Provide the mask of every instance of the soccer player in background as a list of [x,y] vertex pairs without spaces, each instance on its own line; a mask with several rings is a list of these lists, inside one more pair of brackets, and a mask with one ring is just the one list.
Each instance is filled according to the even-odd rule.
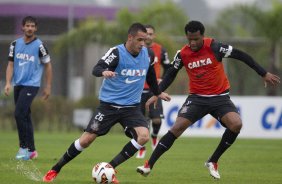
[[[200,21],[190,21],[185,27],[185,32],[188,42],[182,49],[177,52],[172,65],[168,70],[163,80],[160,84],[160,88],[162,91],[166,90],[176,77],[179,70],[184,66],[187,72],[189,79],[189,95],[178,113],[175,123],[168,132],[160,140],[149,160],[145,162],[144,166],[138,166],[136,171],[147,177],[155,163],[161,156],[164,153],[170,149],[176,139],[191,125],[206,115],[209,114],[218,120],[226,129],[219,144],[212,155],[205,163],[211,176],[217,179],[221,179],[218,170],[218,160],[227,149],[233,144],[241,130],[242,122],[237,109],[230,99],[229,93],[230,85],[226,75],[224,71],[224,67],[222,61],[223,58],[231,58],[239,60],[246,64],[260,75],[264,81],[266,87],[268,83],[275,85],[281,82],[279,77],[266,71],[259,64],[255,62],[253,58],[246,53],[229,45],[221,43],[213,39],[204,36],[205,27]],[[148,100],[146,106],[156,101],[158,97],[154,96]]]
[[[124,129],[125,134],[131,139],[113,159],[109,163],[114,169],[116,167],[134,155],[149,139],[149,131],[148,124],[140,109],[140,101],[145,79],[148,83],[153,93],[157,96],[165,100],[170,100],[170,98],[167,94],[160,91],[152,64],[150,60],[148,49],[144,47],[147,34],[146,28],[141,23],[135,23],[130,26],[126,43],[118,45],[109,49],[107,53],[102,57],[94,67],[92,74],[98,77],[104,77],[102,85],[100,89],[99,97],[100,103],[93,115],[87,127],[81,137],[73,142],[58,162],[46,174],[43,178],[43,182],[50,182],[54,180],[64,165],[80,154],[87,147],[98,137],[107,134],[111,128],[117,123],[120,123]],[[119,183],[115,176],[112,183]]]
[[37,21],[35,17],[27,16],[22,21],[22,30],[24,35],[11,43],[8,59],[8,63],[6,71],[6,76],[5,95],[9,96],[13,84],[14,88],[14,92],[15,110],[14,114],[17,126],[19,139],[19,150],[16,155],[16,159],[21,160],[27,160],[35,158],[38,156],[35,146],[34,139],[34,132],[31,117],[31,112],[30,108],[33,100],[37,94],[41,84],[41,78],[45,69],[45,86],[43,90],[43,99],[47,100],[51,92],[52,70],[50,56],[46,47],[40,39],[36,37],[35,33],[37,30]]
[[[162,73],[164,74],[169,66],[170,63],[166,49],[161,45],[155,42],[154,43],[155,36],[156,38],[155,32],[155,28],[151,25],[145,25],[147,32],[148,36],[146,40],[145,39],[146,47],[151,49],[154,53],[155,57],[154,58],[154,67],[158,83],[162,80],[161,77]],[[149,107],[148,117],[150,118],[149,121],[151,120],[152,124],[151,141],[152,139],[152,148],[154,149],[157,144],[158,140],[157,141],[157,136],[161,126],[162,120],[164,117],[163,112],[162,101],[163,100],[159,99],[158,100],[155,108],[153,104]],[[141,108],[142,112],[146,117],[146,112],[145,105],[147,101],[153,94],[149,87],[149,85],[145,82],[144,88],[141,97]],[[144,158],[146,153],[146,149],[145,146],[144,147],[140,149],[137,153],[136,158]],[[162,72],[162,68],[163,68],[163,72]]]

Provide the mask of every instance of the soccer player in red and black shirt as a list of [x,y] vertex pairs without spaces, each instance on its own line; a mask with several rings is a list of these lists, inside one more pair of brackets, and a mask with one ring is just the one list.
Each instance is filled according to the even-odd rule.
[[[170,65],[170,63],[166,49],[161,45],[155,42],[154,40],[156,36],[155,32],[155,28],[151,25],[145,25],[145,27],[147,31],[147,39],[145,40],[146,46],[150,51],[151,49],[154,54],[154,68],[158,82],[162,81],[162,76],[163,76]],[[157,136],[161,126],[162,120],[164,118],[163,111],[162,100],[159,98],[155,107],[154,106],[153,104],[150,105],[147,117],[150,118],[152,122],[152,131],[151,136],[152,142],[152,146],[153,150],[156,146],[158,141]],[[145,81],[145,83],[141,98],[141,110],[144,115],[146,115],[146,110],[145,105],[148,99],[153,96],[153,94],[148,84]],[[146,153],[146,150],[145,145],[143,148],[139,150],[136,156],[136,158],[144,158]]]
[[[176,139],[191,125],[206,115],[209,114],[216,118],[226,129],[218,146],[210,158],[206,161],[205,165],[208,169],[211,176],[217,179],[221,178],[218,172],[218,160],[227,149],[233,144],[241,130],[242,122],[239,114],[234,104],[230,99],[229,92],[230,84],[224,71],[224,67],[222,63],[222,58],[231,58],[239,60],[243,62],[258,73],[262,78],[267,86],[267,83],[276,85],[281,82],[279,77],[266,71],[246,53],[229,45],[218,42],[211,38],[204,37],[204,33],[205,29],[202,23],[198,21],[190,21],[185,27],[185,32],[188,42],[181,50],[177,52],[171,68],[169,68],[163,80],[159,85],[162,91],[168,88],[175,78],[179,70],[184,66],[187,72],[189,79],[189,84],[190,94],[179,111],[176,121],[170,130],[162,137],[153,153],[148,161],[146,161],[144,166],[139,166],[136,171],[144,175],[148,175],[156,162],[164,152],[166,152],[173,144]],[[154,96],[148,100],[146,106],[156,101],[158,97]]]

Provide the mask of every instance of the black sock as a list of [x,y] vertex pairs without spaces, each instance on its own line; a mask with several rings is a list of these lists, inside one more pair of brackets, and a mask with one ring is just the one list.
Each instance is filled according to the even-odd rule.
[[134,155],[138,150],[131,142],[131,141],[129,142],[124,146],[122,150],[109,164],[111,164],[114,168],[116,167]]
[[161,156],[164,152],[168,151],[173,144],[177,137],[175,137],[169,130],[168,133],[163,136],[160,140],[158,144],[152,154],[149,160],[149,164],[151,169],[152,169],[155,163]]
[[57,163],[57,164],[52,167],[52,170],[54,170],[58,172],[60,172],[61,168],[70,161],[82,152],[78,150],[75,147],[74,143],[72,143],[66,152]]
[[151,136],[152,138],[156,138],[159,132],[161,125],[161,123],[155,124],[156,123],[152,123],[152,132]]
[[213,162],[217,163],[222,154],[233,144],[239,134],[240,133],[235,133],[228,129],[226,129],[218,146],[213,154],[209,159],[209,162]]

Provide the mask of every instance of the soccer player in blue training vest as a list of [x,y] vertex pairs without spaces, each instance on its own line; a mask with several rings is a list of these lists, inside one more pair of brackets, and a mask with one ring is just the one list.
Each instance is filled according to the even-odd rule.
[[[107,134],[111,128],[117,123],[120,123],[124,129],[125,134],[132,139],[122,148],[120,153],[108,163],[115,168],[122,163],[134,155],[149,139],[149,131],[148,124],[140,109],[140,100],[145,80],[146,80],[154,94],[164,100],[170,101],[170,96],[167,94],[160,91],[158,86],[156,77],[152,63],[152,57],[150,57],[148,49],[144,47],[147,36],[146,28],[141,23],[134,23],[129,27],[127,40],[125,44],[121,44],[109,49],[107,53],[99,60],[92,73],[97,77],[104,77],[104,78],[99,95],[100,103],[93,115],[87,127],[81,137],[73,142],[62,157],[60,159],[46,174],[43,178],[43,182],[52,182],[56,177],[64,165],[80,154],[87,147],[98,137]],[[119,183],[115,176],[112,183]]]
[[37,21],[35,17],[27,16],[22,21],[22,29],[24,36],[12,42],[10,48],[8,59],[8,65],[6,71],[6,76],[5,95],[9,96],[13,83],[14,87],[15,112],[14,114],[17,126],[19,139],[19,150],[16,155],[16,159],[21,160],[27,160],[35,158],[39,155],[38,154],[35,148],[34,137],[34,132],[31,117],[31,112],[30,108],[33,100],[37,94],[41,84],[41,78],[45,69],[45,87],[43,90],[43,99],[47,100],[51,92],[52,70],[50,56],[46,47],[40,39],[36,37],[35,33],[37,30]]
[[[160,89],[163,91],[168,88],[175,78],[181,68],[185,67],[189,80],[189,95],[178,113],[176,121],[169,131],[160,140],[149,160],[142,166],[137,167],[137,172],[145,176],[150,173],[154,165],[161,155],[170,149],[174,142],[187,128],[206,115],[209,114],[218,120],[226,129],[217,148],[211,156],[205,163],[211,176],[217,179],[221,179],[218,170],[218,160],[222,155],[235,141],[240,132],[242,126],[242,122],[238,111],[229,96],[229,91],[230,85],[224,70],[222,62],[222,58],[231,58],[239,60],[246,64],[260,75],[266,84],[277,85],[280,81],[280,77],[268,72],[257,63],[246,53],[229,45],[221,43],[211,38],[204,37],[204,33],[205,29],[203,24],[198,21],[190,21],[185,27],[185,32],[188,42],[181,50],[177,52],[172,65],[166,73],[160,85]],[[146,106],[157,100],[157,96],[152,96],[147,102]]]

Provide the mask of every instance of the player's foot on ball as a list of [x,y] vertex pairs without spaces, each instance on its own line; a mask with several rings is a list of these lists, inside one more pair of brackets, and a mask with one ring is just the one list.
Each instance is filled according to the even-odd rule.
[[47,182],[47,183],[51,182],[55,179],[58,174],[58,172],[54,170],[49,170],[45,175],[43,178],[43,182]]
[[220,175],[218,171],[218,164],[213,162],[205,162],[205,166],[208,168],[210,175],[216,179],[220,179]]
[[151,170],[150,166],[147,160],[146,160],[143,166],[141,166],[137,167],[137,172],[146,177],[147,176],[150,174]]
[[145,157],[146,153],[146,148],[144,147],[140,149],[137,153],[136,158],[141,159],[143,159]]

